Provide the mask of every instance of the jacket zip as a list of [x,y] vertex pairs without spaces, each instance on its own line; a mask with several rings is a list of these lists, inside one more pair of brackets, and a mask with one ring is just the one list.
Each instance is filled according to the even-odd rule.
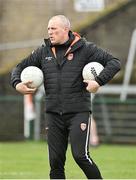
[[62,101],[61,97],[62,93],[61,80],[61,73],[62,75],[61,69],[62,69],[60,65],[58,64],[57,68],[58,66],[58,77],[59,75],[58,80],[58,90],[59,98],[58,98],[60,109],[60,113],[58,114],[62,115],[63,114],[62,107]]

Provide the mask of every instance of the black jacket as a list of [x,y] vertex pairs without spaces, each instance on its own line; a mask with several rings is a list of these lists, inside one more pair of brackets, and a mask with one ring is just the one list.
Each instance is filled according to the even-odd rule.
[[20,74],[23,69],[28,66],[37,66],[43,71],[44,75],[44,84],[46,95],[46,111],[49,112],[65,113],[78,112],[91,111],[90,102],[90,93],[86,91],[85,84],[83,83],[82,72],[84,66],[88,63],[94,61],[101,63],[105,68],[96,79],[96,80],[101,86],[105,84],[112,79],[115,74],[120,70],[120,64],[119,60],[96,46],[94,43],[88,42],[84,39],[80,37],[77,33],[73,33],[75,37],[73,41],[69,47],[60,64],[58,62],[55,51],[55,47],[51,46],[49,39],[45,39],[45,45],[32,52],[32,54],[20,63],[13,69],[11,77],[11,83],[14,88],[17,84],[17,83],[21,82],[20,78]]

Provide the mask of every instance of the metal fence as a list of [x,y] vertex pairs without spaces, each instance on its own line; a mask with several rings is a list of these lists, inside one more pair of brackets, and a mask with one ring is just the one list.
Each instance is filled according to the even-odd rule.
[[101,141],[107,142],[122,143],[136,143],[136,99],[133,97],[122,102],[119,98],[115,97],[107,97],[103,95],[98,95],[98,96],[95,100],[94,98],[93,114],[95,119],[97,123],[98,131],[99,136]]
[[[110,96],[102,95],[98,94],[94,99],[93,104],[93,115],[97,123],[98,133],[101,142],[112,143],[136,143],[136,99],[135,97],[129,98],[125,101],[121,102],[117,96]],[[0,97],[0,140],[20,140],[25,139],[24,136],[24,117],[23,100],[22,96],[6,96],[4,97]],[[41,102],[38,98],[36,103],[39,108],[38,113],[38,117],[40,121],[40,132],[38,131],[34,131],[38,133],[35,136],[33,133],[31,136],[32,138],[36,137],[40,137],[40,139],[42,139],[46,137],[45,131],[46,117],[44,112],[45,108],[44,103],[46,103],[42,100]],[[37,125],[37,121],[35,121],[36,123]]]
[[23,97],[21,96],[0,96],[0,141],[11,140],[20,140],[24,139],[24,128],[23,123],[24,125],[23,118]]

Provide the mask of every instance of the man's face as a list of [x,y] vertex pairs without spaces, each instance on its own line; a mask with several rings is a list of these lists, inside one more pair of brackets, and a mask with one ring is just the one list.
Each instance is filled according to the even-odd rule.
[[66,39],[68,35],[68,29],[65,27],[64,27],[63,23],[59,20],[61,19],[55,18],[54,18],[50,20],[48,24],[48,35],[50,40],[53,45],[58,44],[62,44],[68,39]]

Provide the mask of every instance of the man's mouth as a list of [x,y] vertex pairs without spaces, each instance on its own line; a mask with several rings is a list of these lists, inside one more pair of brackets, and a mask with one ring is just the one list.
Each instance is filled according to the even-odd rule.
[[54,40],[54,38],[52,37],[50,37],[50,40]]

